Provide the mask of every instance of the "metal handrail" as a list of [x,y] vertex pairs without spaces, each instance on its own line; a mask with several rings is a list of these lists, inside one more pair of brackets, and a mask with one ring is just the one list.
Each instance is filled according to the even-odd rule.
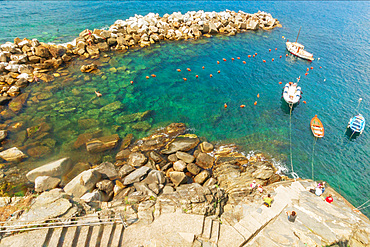
[[[64,218],[56,218],[46,219],[49,220],[63,220],[80,219],[93,218],[97,218],[101,217],[100,218],[108,217],[110,216],[102,215],[87,215],[85,216],[74,217]],[[0,224],[8,223],[12,221],[0,221]],[[36,222],[36,220],[29,220],[27,221],[21,221],[24,222]]]

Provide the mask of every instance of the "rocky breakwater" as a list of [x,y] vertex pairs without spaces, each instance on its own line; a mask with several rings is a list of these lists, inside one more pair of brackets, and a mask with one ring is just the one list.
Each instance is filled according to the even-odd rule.
[[[145,16],[137,15],[126,20],[118,20],[107,30],[96,29],[92,30],[84,30],[71,44],[61,45],[48,44],[40,42],[36,39],[16,38],[11,42],[0,45],[0,106],[5,105],[22,92],[22,88],[33,82],[49,82],[61,74],[52,72],[77,57],[83,58],[97,58],[103,53],[110,50],[120,50],[125,51],[132,47],[144,47],[163,40],[196,39],[202,37],[210,37],[216,33],[231,35],[249,30],[270,29],[282,25],[269,14],[261,11],[254,14],[249,14],[242,11],[236,12],[227,10],[222,12],[191,11],[184,14],[177,12],[160,16],[151,12]],[[96,71],[99,67],[94,63],[81,66],[81,71],[86,73]]]

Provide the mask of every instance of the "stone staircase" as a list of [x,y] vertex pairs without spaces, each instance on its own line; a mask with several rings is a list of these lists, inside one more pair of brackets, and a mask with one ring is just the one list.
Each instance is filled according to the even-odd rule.
[[207,217],[204,219],[203,230],[201,235],[197,237],[198,241],[201,242],[203,247],[210,247],[217,246],[219,238],[220,230],[220,224],[219,220],[211,216],[212,217]]
[[89,246],[94,247],[107,247],[122,246],[124,227],[121,222],[114,222],[107,224],[103,224],[85,225],[65,227],[57,227],[28,231],[25,233],[8,236],[1,239],[0,246],[9,246],[26,247],[35,246],[45,247],[49,246],[62,247]]

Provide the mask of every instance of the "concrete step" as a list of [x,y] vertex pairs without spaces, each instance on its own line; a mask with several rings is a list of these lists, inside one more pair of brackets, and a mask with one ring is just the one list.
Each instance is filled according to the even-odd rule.
[[91,247],[99,247],[100,243],[100,239],[101,237],[100,232],[102,232],[104,227],[103,225],[94,225],[89,244],[88,246]]
[[50,235],[50,240],[48,242],[48,246],[53,246],[57,247],[61,236],[62,230],[62,228],[58,228],[60,227],[56,228],[53,228],[53,231],[51,237]]
[[248,215],[239,221],[239,224],[247,230],[252,233],[253,233],[262,227],[262,224],[260,223],[254,218],[250,215]]
[[121,223],[117,223],[113,234],[112,243],[111,247],[118,247],[122,246],[123,240],[124,227]]
[[219,239],[220,229],[220,222],[217,220],[213,220],[212,223],[212,227],[211,236],[210,238],[213,243],[217,244]]
[[77,242],[76,246],[82,246],[80,247],[88,246],[90,246],[86,244],[90,243],[90,238],[92,231],[92,227],[88,226],[81,226],[78,238],[77,237],[77,241],[76,238],[73,240]]
[[68,228],[65,235],[63,241],[63,245],[61,246],[66,247],[71,247],[73,246],[73,242],[77,229],[77,227],[68,227]]
[[204,221],[203,231],[202,233],[202,237],[206,239],[211,239],[212,228],[213,224],[213,219],[209,217],[206,217]]
[[104,228],[101,239],[100,244],[101,247],[106,247],[111,246],[113,238],[114,231],[116,227],[116,224],[108,224],[104,225]]

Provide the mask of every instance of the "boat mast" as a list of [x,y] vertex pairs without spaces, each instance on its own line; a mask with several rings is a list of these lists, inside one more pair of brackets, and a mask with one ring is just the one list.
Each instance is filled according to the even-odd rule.
[[301,30],[301,26],[300,28],[296,39],[296,43],[297,41]]

